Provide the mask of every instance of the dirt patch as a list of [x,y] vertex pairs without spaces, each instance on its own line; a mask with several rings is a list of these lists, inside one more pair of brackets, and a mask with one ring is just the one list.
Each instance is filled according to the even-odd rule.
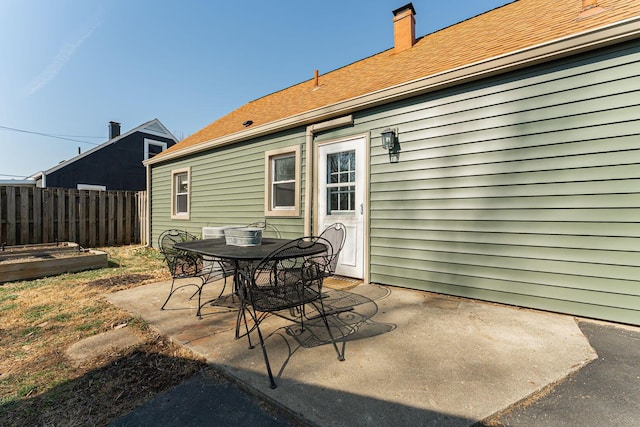
[[139,283],[145,281],[154,277],[154,276],[147,274],[130,274],[128,275],[123,275],[94,280],[87,283],[86,286],[94,287],[111,288],[115,288],[122,289],[134,284]]

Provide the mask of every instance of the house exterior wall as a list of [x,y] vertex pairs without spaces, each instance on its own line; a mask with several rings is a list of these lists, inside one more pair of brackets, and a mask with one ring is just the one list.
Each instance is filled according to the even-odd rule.
[[[152,198],[151,199],[151,243],[157,247],[157,239],[162,231],[172,228],[178,228],[200,235],[204,226],[245,225],[258,221],[264,221],[265,159],[265,151],[294,146],[300,146],[302,151],[301,172],[301,193],[304,193],[304,182],[305,178],[304,157],[305,129],[300,128],[273,136],[268,139],[259,139],[245,143],[219,148],[172,162],[152,166],[151,171]],[[190,215],[188,220],[178,219],[171,219],[171,172],[173,170],[190,167],[191,190],[190,195]],[[303,234],[304,221],[301,217],[267,217],[268,223],[275,226],[284,238],[295,238]],[[300,201],[301,211],[304,207],[302,195]]]
[[166,142],[168,148],[176,142],[172,139],[140,132],[136,132],[91,153],[59,169],[47,174],[46,179],[47,187],[77,188],[77,184],[103,185],[108,190],[119,190],[142,191],[146,190],[146,172],[142,162],[144,158],[144,138],[160,142]]
[[[356,120],[361,125],[368,121],[371,132],[370,220],[370,280],[375,282],[636,324],[640,322],[640,44],[635,42],[483,81],[371,111]],[[401,151],[399,164],[390,164],[380,145],[379,133],[386,127],[399,128]]]
[[[640,325],[640,93],[640,42],[635,41],[354,113],[354,125],[316,134],[315,143],[366,133],[370,135],[368,222],[368,280],[374,282]],[[264,151],[299,144],[305,150],[304,127],[267,138],[217,149],[176,161],[152,165],[152,233],[154,245],[162,230],[175,227],[199,233],[203,226],[249,223],[264,217]],[[171,170],[191,166],[191,220],[170,220]],[[398,129],[401,148],[399,163],[389,163],[388,153],[380,147],[380,132],[389,127]],[[284,232],[283,237],[297,237],[303,232],[303,217],[268,219]],[[305,183],[304,154],[301,182]]]

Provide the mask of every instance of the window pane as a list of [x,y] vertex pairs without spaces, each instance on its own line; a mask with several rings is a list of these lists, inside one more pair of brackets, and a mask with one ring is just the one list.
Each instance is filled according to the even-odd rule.
[[186,173],[176,174],[176,192],[179,194],[188,192],[188,177]]
[[327,157],[327,183],[340,183],[355,182],[355,151],[347,151],[338,153],[330,154]]
[[177,195],[176,198],[176,213],[187,213],[187,199],[188,199],[186,194],[182,195]]
[[288,156],[274,159],[274,181],[287,181],[295,179],[295,156]]
[[287,183],[275,184],[273,188],[274,190],[274,208],[293,208],[295,205],[295,182],[289,182]]
[[339,187],[329,187],[327,190],[328,214],[334,214],[343,211],[355,211],[355,186],[341,186]]
[[355,187],[351,186],[352,187],[348,187],[347,192],[348,190],[348,200],[347,204],[344,208],[350,211],[355,211]]
[[163,146],[155,144],[148,144],[148,157],[151,158],[157,154],[161,153],[163,150]]
[[330,213],[339,209],[338,198],[338,193],[335,189],[331,189],[329,192],[329,210],[328,214],[332,214]]

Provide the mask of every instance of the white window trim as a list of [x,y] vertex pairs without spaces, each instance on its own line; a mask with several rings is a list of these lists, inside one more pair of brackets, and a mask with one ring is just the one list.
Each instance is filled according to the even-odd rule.
[[[300,215],[300,183],[301,179],[300,175],[301,167],[301,150],[299,145],[269,151],[265,152],[265,193],[264,210],[265,216],[273,216],[291,217]],[[295,204],[293,208],[281,209],[276,209],[272,208],[272,179],[273,175],[272,166],[272,158],[287,155],[293,154],[295,158],[295,189],[294,196]]]
[[149,146],[152,145],[158,146],[162,148],[161,152],[167,149],[167,143],[146,138],[144,140],[144,160],[148,160],[149,158]]
[[102,191],[106,191],[106,186],[102,185],[86,184],[77,184],[77,189],[80,190],[85,190]]
[[[175,219],[186,220],[190,219],[190,210],[191,190],[191,186],[190,167],[185,168],[177,169],[171,171],[171,219]],[[175,189],[176,175],[183,173],[187,173],[187,212],[176,213],[176,187]]]

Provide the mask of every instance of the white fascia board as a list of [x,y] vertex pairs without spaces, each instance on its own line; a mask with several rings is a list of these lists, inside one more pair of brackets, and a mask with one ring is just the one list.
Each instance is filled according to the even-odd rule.
[[640,16],[598,28],[540,44],[516,51],[387,88],[262,125],[184,148],[162,156],[157,156],[144,162],[147,166],[168,161],[217,147],[235,143],[295,127],[308,125],[320,121],[361,110],[476,80],[592,50],[620,43],[640,37]]

